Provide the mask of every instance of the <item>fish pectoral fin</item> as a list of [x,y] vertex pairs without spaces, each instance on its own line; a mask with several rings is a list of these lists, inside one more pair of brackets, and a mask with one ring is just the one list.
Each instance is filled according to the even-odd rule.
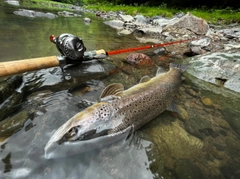
[[102,98],[104,98],[108,96],[121,96],[124,90],[124,86],[120,83],[114,83],[110,85],[109,85],[105,88],[100,96],[100,100]]
[[147,75],[145,76],[143,76],[140,81],[139,83],[143,83],[147,82],[151,80],[151,77]]
[[156,76],[163,74],[167,72],[163,67],[158,67],[156,74]]

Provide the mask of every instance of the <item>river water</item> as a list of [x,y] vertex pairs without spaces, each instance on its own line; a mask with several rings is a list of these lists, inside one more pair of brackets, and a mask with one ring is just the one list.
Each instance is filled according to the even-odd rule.
[[[122,54],[102,62],[93,62],[70,69],[65,69],[64,75],[59,67],[27,73],[23,76],[24,84],[28,90],[18,111],[10,115],[16,115],[20,122],[26,112],[28,115],[21,129],[7,138],[1,138],[0,160],[0,178],[81,178],[85,179],[96,178],[114,179],[119,178],[147,178],[177,178],[181,179],[190,178],[239,178],[240,158],[240,128],[239,123],[240,117],[240,100],[238,95],[223,91],[224,94],[214,93],[209,89],[218,88],[201,82],[187,75],[175,101],[182,111],[179,115],[173,112],[165,112],[141,129],[130,139],[84,153],[74,154],[60,158],[47,160],[44,156],[44,148],[52,133],[68,119],[83,109],[81,100],[97,101],[98,97],[105,85],[115,82],[122,82],[127,89],[137,83],[146,74],[154,76],[157,67],[134,68],[122,62],[127,54]],[[54,19],[40,18],[31,18],[19,16],[12,13],[20,7],[1,4],[0,19],[0,36],[1,62],[22,59],[58,55],[55,45],[50,43],[49,36],[53,34],[57,36],[63,33],[70,33],[81,37],[88,50],[104,49],[109,50],[120,49],[128,47],[143,46],[131,35],[121,36],[113,29],[103,24],[103,20],[92,15],[78,12],[82,16],[71,18],[59,17]],[[91,25],[83,23],[83,17],[90,17],[92,21]],[[122,68],[111,68],[107,64],[113,60],[115,65]]]

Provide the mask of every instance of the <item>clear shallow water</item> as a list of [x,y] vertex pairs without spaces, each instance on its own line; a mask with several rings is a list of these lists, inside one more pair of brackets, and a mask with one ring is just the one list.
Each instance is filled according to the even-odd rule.
[[[27,102],[22,105],[28,110],[34,110],[34,117],[25,123],[21,131],[13,135],[1,144],[0,155],[0,178],[80,178],[120,178],[133,175],[137,178],[153,178],[157,173],[152,173],[149,166],[152,162],[148,158],[148,153],[152,150],[157,151],[155,146],[151,142],[135,136],[133,141],[121,142],[100,150],[95,150],[79,155],[71,155],[67,158],[63,158],[47,160],[44,157],[44,147],[52,132],[68,119],[84,108],[78,107],[81,93],[81,91],[71,94],[68,89],[71,88],[71,78],[78,75],[78,70],[72,71],[67,70],[63,77],[60,68],[53,68],[46,71],[42,70],[37,73],[28,73],[24,78],[27,86],[32,82],[45,87],[45,90],[28,97]],[[91,50],[104,49],[109,50],[140,45],[137,40],[130,36],[126,37],[117,35],[115,30],[103,24],[102,19],[94,17],[94,15],[86,15],[76,18],[69,18],[59,17],[53,20],[45,18],[31,18],[19,16],[12,13],[19,8],[18,7],[1,4],[0,20],[0,36],[1,40],[0,47],[1,51],[0,58],[0,62],[46,56],[59,55],[59,53],[54,45],[50,43],[49,36],[53,34],[57,36],[63,33],[70,33],[82,38],[87,50]],[[97,81],[89,82],[93,84],[95,90],[86,94],[84,98],[95,102],[104,86],[103,82]],[[80,69],[81,73],[91,77],[90,73],[100,73],[104,70],[101,64],[95,63],[97,65],[86,65]],[[62,82],[62,78],[66,79],[68,83],[66,88],[62,90],[57,89],[53,93],[49,90],[51,86]],[[86,25],[83,21],[84,16],[90,17],[93,21],[90,25]],[[127,162],[132,167],[126,167]],[[85,77],[85,80],[89,77]]]
[[[82,17],[70,18],[63,17],[59,17],[54,19],[42,18],[31,18],[20,16],[15,15],[13,12],[19,9],[19,7],[11,6],[2,3],[1,7],[0,18],[0,35],[1,41],[0,46],[1,52],[0,57],[0,61],[5,61],[22,59],[29,58],[49,56],[56,55],[60,55],[56,48],[54,44],[51,44],[49,40],[49,36],[53,34],[53,35],[58,36],[63,33],[69,33],[77,36],[83,40],[84,44],[88,50],[95,50],[102,49],[109,50],[121,48],[126,47],[131,47],[138,43],[137,40],[130,36],[126,37],[117,35],[116,31],[107,26],[103,24],[103,20],[92,15],[86,15],[82,14]],[[83,20],[85,16],[92,18],[93,22],[89,25],[85,24]]]
[[[44,147],[53,132],[65,121],[84,108],[80,102],[83,98],[93,102],[97,100],[105,85],[115,82],[121,82],[127,88],[137,83],[146,74],[154,76],[156,67],[140,68],[133,68],[129,66],[105,77],[93,75],[94,71],[104,71],[103,63],[94,63],[77,67],[73,70],[67,69],[64,75],[59,68],[53,68],[36,72],[25,74],[26,85],[32,82],[43,87],[26,97],[20,111],[32,111],[33,115],[26,122],[21,130],[2,142],[0,152],[0,176],[4,178],[98,178],[161,178],[162,174],[166,178],[216,178],[237,178],[238,174],[240,144],[239,131],[240,100],[238,96],[224,97],[220,94],[215,94],[208,90],[216,87],[207,85],[195,79],[187,77],[177,95],[176,103],[183,109],[181,115],[169,112],[165,112],[141,129],[141,133],[135,134],[132,142],[124,141],[99,149],[80,154],[72,155],[63,158],[47,160],[44,157]],[[60,17],[54,20],[37,18],[33,19],[14,15],[13,12],[17,7],[3,5],[0,12],[1,61],[6,61],[27,58],[56,55],[60,54],[54,45],[49,42],[49,35],[53,34],[58,35],[65,32],[74,34],[82,38],[87,50],[102,49],[110,50],[143,45],[131,36],[118,36],[116,31],[105,25],[101,19],[91,16],[93,23],[89,25],[84,24],[82,17],[76,18],[64,18]],[[127,55],[110,57],[121,67],[121,60]],[[84,73],[83,77],[79,77],[77,68]],[[76,83],[85,85],[77,87]]]

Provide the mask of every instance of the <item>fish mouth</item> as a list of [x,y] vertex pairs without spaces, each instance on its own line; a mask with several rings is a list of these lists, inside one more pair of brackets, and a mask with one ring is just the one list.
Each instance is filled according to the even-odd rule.
[[101,148],[105,146],[123,139],[127,139],[132,132],[133,130],[133,126],[130,126],[125,129],[121,131],[112,134],[104,135],[94,138],[83,140],[68,141],[61,143],[58,142],[60,141],[54,141],[50,139],[49,141],[46,145],[44,149],[46,159],[59,158],[61,158],[81,153],[85,152],[90,151],[97,148]]

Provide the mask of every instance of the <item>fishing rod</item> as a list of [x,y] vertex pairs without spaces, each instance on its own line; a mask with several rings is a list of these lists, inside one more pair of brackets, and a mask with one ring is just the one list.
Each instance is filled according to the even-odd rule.
[[129,48],[110,51],[107,52],[103,49],[90,51],[86,51],[86,48],[82,40],[76,36],[71,34],[65,33],[56,38],[53,34],[50,37],[50,41],[55,44],[57,48],[61,55],[57,56],[52,56],[36,58],[26,59],[14,61],[4,62],[0,62],[0,77],[12,75],[25,72],[30,71],[38,70],[52,67],[59,66],[62,68],[68,64],[74,64],[95,59],[103,59],[109,57],[107,56],[116,55],[122,53],[130,52],[135,51],[147,49],[172,45],[190,41],[195,40],[195,39],[180,40],[178,41],[164,43],[160,44],[156,44],[138,47]]

